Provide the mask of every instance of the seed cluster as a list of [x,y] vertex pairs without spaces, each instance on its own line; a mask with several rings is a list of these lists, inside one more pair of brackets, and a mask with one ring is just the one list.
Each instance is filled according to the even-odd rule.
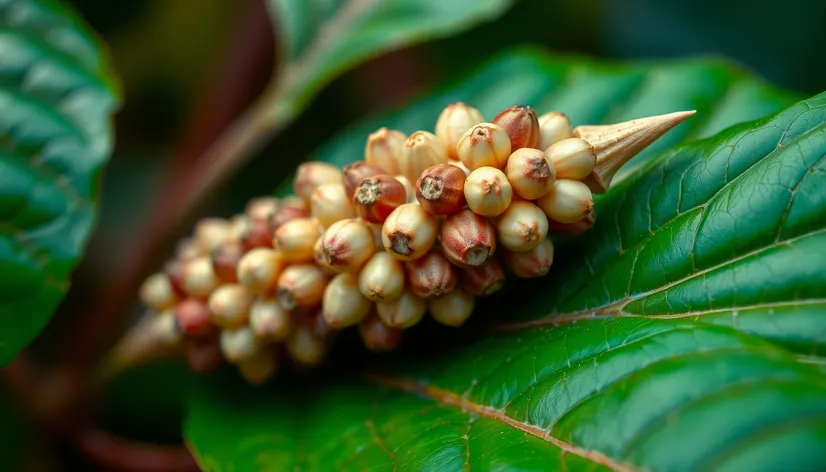
[[554,111],[538,117],[529,106],[511,106],[487,122],[477,108],[455,102],[440,113],[433,133],[419,130],[409,136],[399,131],[382,128],[368,136],[363,160],[340,168],[318,161],[300,165],[294,181],[295,196],[280,199],[267,197],[252,199],[243,213],[228,220],[210,218],[199,222],[192,237],[181,243],[174,258],[163,271],[148,278],[141,288],[141,299],[154,314],[156,329],[169,339],[181,341],[192,370],[209,371],[225,361],[236,365],[250,383],[262,383],[274,373],[278,359],[288,359],[303,366],[321,362],[336,331],[356,324],[367,349],[388,350],[400,344],[402,331],[419,323],[427,314],[443,325],[460,327],[472,314],[477,297],[490,296],[504,287],[507,272],[522,279],[547,275],[552,264],[554,248],[549,233],[577,235],[591,227],[595,220],[593,192],[604,192],[619,166],[691,113],[664,115],[614,125],[573,128],[565,115]]

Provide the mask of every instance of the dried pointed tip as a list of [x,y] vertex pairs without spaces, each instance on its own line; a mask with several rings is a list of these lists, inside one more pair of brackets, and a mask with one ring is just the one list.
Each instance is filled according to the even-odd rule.
[[654,141],[696,112],[691,110],[647,117],[610,125],[588,125],[580,126],[574,129],[574,135],[587,141],[594,146],[597,158],[596,167],[588,179],[591,189],[596,193],[604,193],[609,186],[613,177],[622,166]]

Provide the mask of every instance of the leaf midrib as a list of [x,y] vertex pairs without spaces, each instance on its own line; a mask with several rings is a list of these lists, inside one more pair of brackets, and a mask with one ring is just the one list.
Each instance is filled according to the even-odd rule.
[[512,427],[525,433],[534,436],[559,448],[565,453],[575,455],[591,462],[619,472],[636,472],[640,470],[633,466],[610,458],[598,451],[584,449],[555,437],[538,427],[529,425],[506,415],[501,411],[472,402],[465,397],[452,392],[405,378],[399,378],[376,374],[370,374],[365,377],[373,383],[423,397],[442,405],[449,405],[477,415]]

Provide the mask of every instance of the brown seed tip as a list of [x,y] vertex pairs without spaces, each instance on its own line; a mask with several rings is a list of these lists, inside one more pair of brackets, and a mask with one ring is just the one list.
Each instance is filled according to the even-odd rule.
[[608,188],[614,175],[628,161],[657,139],[689,117],[695,114],[695,110],[672,113],[642,118],[611,125],[590,125],[580,126],[574,129],[575,136],[586,140],[594,147],[596,154],[596,167],[589,177],[592,191],[596,193],[604,193]]
[[342,181],[348,199],[352,199],[356,196],[354,194],[357,188],[363,179],[379,175],[386,174],[386,171],[376,166],[370,165],[363,161],[358,161],[347,165],[343,169]]

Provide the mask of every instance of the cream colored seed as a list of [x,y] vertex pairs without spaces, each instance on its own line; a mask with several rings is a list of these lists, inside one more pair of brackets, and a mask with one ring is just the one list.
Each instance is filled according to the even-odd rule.
[[169,278],[165,273],[156,273],[147,278],[142,285],[139,292],[142,302],[148,307],[158,311],[163,310],[172,306],[176,303],[177,298]]
[[278,280],[276,294],[279,303],[285,310],[293,310],[297,308],[310,308],[320,304],[328,281],[328,276],[322,269],[314,264],[298,264],[286,267]]
[[507,249],[514,251],[526,251],[534,248],[544,240],[548,231],[548,220],[542,209],[530,202],[524,201],[518,201],[511,204],[498,220],[496,224],[497,228],[498,242]]
[[462,325],[468,319],[472,313],[475,305],[475,297],[459,289],[456,289],[442,297],[428,300],[428,309],[431,316],[438,322],[447,326],[458,327]]
[[457,146],[457,154],[459,159],[466,167],[472,171],[484,166],[503,168],[511,152],[511,142],[507,133],[503,128],[491,123],[481,123],[467,130],[460,140]]
[[400,164],[400,174],[404,175],[410,182],[415,182],[421,173],[429,167],[439,164],[446,163],[448,159],[448,151],[446,142],[442,139],[431,133],[424,131],[417,131],[408,138],[405,142],[402,157]]
[[376,305],[377,313],[382,322],[388,326],[402,329],[411,327],[419,323],[426,313],[427,306],[425,300],[416,296],[410,290],[405,290],[401,296],[395,300],[379,302]]
[[394,258],[389,253],[382,251],[374,254],[361,270],[359,274],[359,288],[362,294],[372,301],[378,302],[383,301],[393,300],[401,296],[405,286],[405,278],[404,269],[402,263]]
[[565,114],[558,112],[549,112],[539,117],[540,135],[541,136],[539,149],[545,150],[553,144],[564,139],[570,138],[574,136],[573,130],[570,122],[568,118]]
[[299,326],[289,336],[286,343],[286,348],[289,355],[296,363],[307,366],[311,366],[319,364],[323,359],[326,353],[327,347],[323,339],[311,332],[307,327]]
[[247,204],[245,210],[245,215],[252,219],[265,221],[273,214],[277,211],[280,206],[280,202],[278,198],[266,196],[261,197],[257,197],[250,200]]
[[239,284],[227,284],[216,288],[209,297],[207,304],[212,317],[213,322],[219,327],[227,329],[235,329],[247,323],[249,308],[253,300],[252,293],[245,287]]
[[334,165],[322,162],[313,161],[299,164],[293,186],[296,194],[308,203],[313,193],[318,186],[328,183],[341,183],[342,171]]
[[363,295],[359,289],[357,277],[351,274],[343,273],[334,277],[327,286],[324,292],[322,308],[322,315],[327,325],[333,328],[342,328],[356,324],[369,314],[372,305],[369,299]]
[[561,223],[573,223],[587,217],[594,211],[593,195],[587,185],[579,181],[571,180],[557,180],[554,185],[554,189],[546,195],[535,202],[550,219],[554,220]]
[[266,248],[254,248],[246,253],[239,261],[237,267],[237,274],[238,282],[246,287],[255,293],[262,294],[267,292],[274,287],[278,278],[286,265],[286,263],[281,253],[272,249]]
[[168,345],[174,345],[181,341],[183,335],[176,322],[176,317],[173,309],[168,309],[158,313],[149,320],[151,324],[151,337],[163,344]]
[[508,160],[506,168],[506,176],[511,185],[515,194],[527,200],[532,200],[542,197],[552,189],[556,176],[554,168],[547,159],[544,152],[535,149],[527,148],[521,148],[512,153]]
[[503,213],[511,203],[513,195],[512,187],[505,174],[499,169],[492,167],[480,167],[472,172],[466,179],[464,189],[465,197],[468,205],[473,212],[483,216],[494,217]]
[[323,259],[326,266],[337,272],[357,272],[375,251],[373,234],[365,222],[358,219],[347,219],[336,222],[324,232],[322,241]]
[[480,111],[461,102],[457,102],[450,105],[443,109],[438,118],[435,127],[435,134],[445,140],[448,146],[448,152],[451,159],[458,159],[457,146],[464,133],[473,126],[483,122],[484,118]]
[[236,364],[246,359],[250,359],[260,351],[262,346],[261,342],[255,337],[249,326],[243,326],[234,330],[222,330],[220,337],[220,346],[226,360],[231,363]]
[[365,149],[365,162],[380,168],[392,175],[400,173],[399,163],[402,158],[404,143],[408,137],[403,133],[396,130],[391,130],[383,127],[372,133],[368,137]]
[[188,295],[196,297],[206,297],[217,286],[219,282],[213,270],[211,259],[207,256],[200,256],[183,262],[181,271],[181,287]]
[[351,203],[351,199],[346,195],[344,185],[340,183],[331,183],[318,186],[312,195],[310,203],[311,211],[311,215],[316,218],[323,227],[328,227],[339,220],[356,217],[355,210]]
[[558,179],[565,179],[580,180],[590,175],[594,169],[596,162],[596,156],[594,151],[594,147],[584,140],[579,138],[570,138],[558,142],[547,148],[546,155],[553,165]]
[[507,266],[517,277],[524,278],[532,278],[544,276],[548,273],[553,262],[554,248],[550,238],[546,238],[537,246],[531,250],[524,252],[519,252],[505,251],[504,259]]
[[401,175],[396,175],[394,178],[400,182],[403,186],[405,190],[406,194],[406,202],[411,203],[416,201],[416,190],[414,185],[405,176]]
[[437,236],[438,224],[434,216],[426,211],[419,205],[415,203],[409,203],[400,206],[393,211],[384,222],[382,234],[382,240],[385,250],[397,259],[405,261],[412,260],[422,256],[433,246]]
[[242,238],[246,235],[249,229],[249,218],[244,214],[237,214],[232,217],[230,221],[230,228],[228,241],[239,243],[242,242]]
[[290,331],[292,326],[292,319],[290,313],[282,308],[275,299],[259,299],[252,303],[249,312],[249,324],[257,338],[268,341],[282,341],[286,338]]
[[321,233],[321,227],[318,221],[313,218],[296,218],[284,224],[276,230],[273,239],[273,247],[280,252],[284,260],[291,263],[302,262],[308,262],[313,260],[313,246],[316,240]]
[[262,348],[247,359],[238,360],[238,365],[239,371],[243,378],[249,383],[253,385],[258,385],[262,384],[272,377],[277,367],[275,352],[268,348]]
[[228,220],[217,218],[208,218],[200,220],[196,225],[195,230],[195,241],[201,254],[207,254],[228,240],[231,233],[231,225]]

